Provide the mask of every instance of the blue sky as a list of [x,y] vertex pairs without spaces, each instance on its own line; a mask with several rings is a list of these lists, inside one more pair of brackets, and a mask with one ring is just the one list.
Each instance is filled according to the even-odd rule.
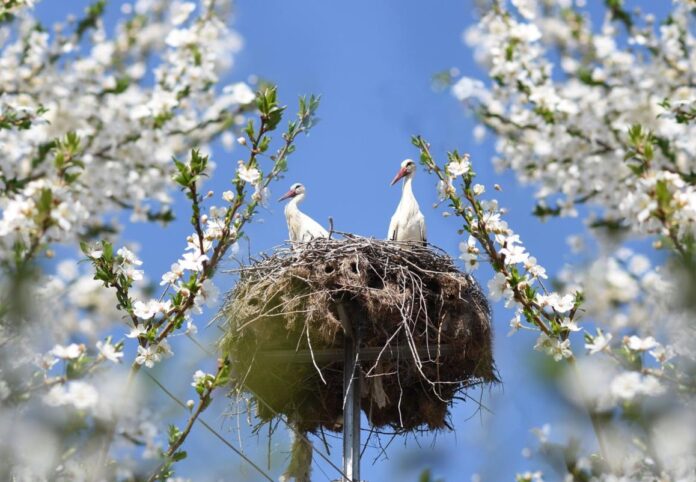
[[[307,138],[300,139],[286,178],[272,188],[274,200],[294,182],[305,183],[309,195],[302,209],[325,225],[331,215],[338,230],[384,238],[391,215],[399,200],[400,188],[388,186],[402,159],[418,156],[409,139],[414,133],[426,136],[439,160],[449,148],[469,152],[480,180],[492,192],[492,183],[503,185],[503,192],[494,194],[509,211],[509,223],[543,265],[553,274],[568,260],[565,238],[584,229],[578,221],[552,221],[544,226],[530,214],[533,207],[532,189],[520,187],[510,174],[497,175],[491,170],[492,138],[476,145],[471,134],[475,122],[447,92],[435,92],[431,82],[432,75],[455,66],[467,76],[484,76],[461,39],[462,31],[475,20],[471,1],[357,0],[349,2],[328,2],[321,0],[238,0],[234,25],[246,43],[228,80],[246,80],[252,74],[279,84],[280,98],[293,109],[298,94],[321,94],[320,123]],[[548,422],[565,424],[585,420],[562,402],[536,374],[540,358],[530,350],[534,337],[523,333],[507,338],[510,313],[497,304],[494,308],[496,359],[504,384],[483,393],[483,400],[493,413],[477,413],[473,403],[455,405],[453,412],[454,433],[394,440],[387,453],[389,460],[372,461],[380,451],[369,447],[363,460],[363,480],[415,480],[422,469],[430,466],[434,475],[449,482],[468,481],[473,473],[483,473],[483,480],[510,480],[515,473],[537,465],[523,458],[520,450],[534,443],[529,428]],[[156,280],[182,252],[189,229],[185,202],[176,204],[180,219],[167,228],[140,225],[127,228],[125,239],[139,243],[147,274]],[[211,467],[220,480],[243,480],[239,458],[201,428],[195,428],[187,444],[189,460],[180,464],[179,475],[207,481],[196,474]],[[456,256],[459,223],[431,208],[436,199],[435,181],[422,171],[416,176],[414,189],[426,217],[430,241]],[[281,243],[288,236],[281,204],[272,203],[249,230],[251,245],[242,249],[257,253]],[[183,399],[191,398],[190,375],[202,363],[212,365],[194,345],[184,339],[174,347],[185,352],[181,368],[162,367],[157,376]],[[208,186],[219,194],[228,187],[239,151],[230,154],[215,148],[213,157],[219,168]],[[204,417],[237,445],[236,420],[222,417],[228,402],[218,399]],[[40,18],[53,22],[66,14],[65,3],[70,3],[70,13],[78,13],[87,1],[55,2],[45,1],[37,7]],[[255,437],[243,430],[244,449],[258,462],[265,462],[266,436]],[[166,421],[171,415],[182,418],[186,415],[163,399],[156,413]],[[323,464],[313,472],[317,481],[327,480],[321,469],[334,479],[338,476]],[[221,273],[216,281],[221,288],[229,290],[234,280]],[[210,342],[218,336],[215,326],[201,332],[201,338]],[[476,275],[483,286],[492,272],[484,266]],[[272,442],[283,448],[288,440],[281,429]],[[121,2],[111,1],[108,17],[112,23]],[[333,460],[340,463],[340,440],[332,445]],[[283,465],[276,463],[271,471],[277,478]],[[198,323],[202,326],[214,314],[211,310]],[[251,471],[244,468],[249,480],[257,480]]]

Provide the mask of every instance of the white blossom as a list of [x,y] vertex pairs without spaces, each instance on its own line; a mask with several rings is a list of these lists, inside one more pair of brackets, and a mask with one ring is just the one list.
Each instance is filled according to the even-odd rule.
[[535,18],[536,0],[512,0],[512,4],[516,7],[521,15],[527,19],[532,20]]
[[502,299],[502,298],[507,299],[511,297],[512,293],[509,287],[508,281],[504,274],[498,272],[494,276],[488,283],[489,294],[494,301],[498,301]]
[[625,342],[629,349],[637,351],[648,351],[653,349],[657,347],[658,345],[657,341],[651,336],[643,338],[634,335],[627,338]]
[[135,265],[137,266],[142,265],[142,261],[138,259],[136,255],[126,247],[122,247],[117,251],[117,255],[121,257],[124,264]]
[[99,259],[101,258],[103,254],[103,249],[94,248],[92,250],[91,248],[87,255],[91,258],[94,259]]
[[178,265],[184,270],[197,271],[202,271],[204,267],[204,263],[208,261],[209,259],[207,255],[194,252],[186,252],[183,256],[178,262]]
[[553,292],[548,295],[544,295],[540,293],[537,293],[535,300],[541,307],[549,307],[560,314],[568,312],[575,306],[575,296],[571,294],[567,294],[562,296],[555,292]]
[[545,268],[537,263],[537,261],[535,257],[530,256],[525,259],[523,263],[525,268],[532,277],[543,279],[547,279],[547,276]]
[[244,105],[248,104],[254,101],[256,97],[252,89],[245,83],[241,82],[224,87],[223,92],[230,95],[234,102],[239,104]]
[[141,301],[136,301],[133,305],[133,311],[136,317],[146,320],[153,317],[157,311],[157,307],[151,303],[145,303]]
[[448,178],[446,182],[441,180],[438,182],[437,187],[438,199],[441,201],[447,199],[450,193],[454,192],[454,187],[452,183],[451,179]]
[[161,280],[160,285],[165,285],[174,283],[180,279],[184,272],[183,268],[177,263],[173,263],[170,268],[170,271],[163,274]]
[[675,349],[671,346],[667,346],[657,345],[654,349],[649,351],[649,353],[657,362],[661,364],[665,363],[669,361],[676,356]]
[[174,26],[178,26],[185,22],[189,17],[191,13],[195,10],[196,6],[193,2],[183,2],[175,1],[172,6],[171,11],[171,21]]
[[199,332],[197,327],[193,321],[189,319],[186,323],[186,327],[185,332],[188,335],[195,335]]
[[199,292],[199,296],[204,302],[206,306],[213,306],[217,303],[220,292],[211,279],[206,279],[201,285]]
[[146,367],[151,368],[160,361],[162,357],[158,350],[158,346],[150,346],[144,347],[139,345],[137,348],[137,355],[135,359],[135,362],[141,365],[145,365]]
[[197,370],[193,375],[193,381],[191,385],[194,387],[196,387],[206,380],[212,377],[210,375],[206,373],[201,370]]
[[172,304],[170,300],[166,300],[161,302],[157,300],[150,300],[146,303],[138,300],[133,305],[133,309],[134,313],[137,317],[145,320],[149,319],[158,314],[166,314],[171,308]]
[[449,162],[446,167],[448,174],[454,178],[456,178],[464,175],[470,171],[471,167],[468,154],[465,154],[463,157],[457,160]]
[[238,164],[238,170],[237,170],[239,178],[244,181],[251,184],[256,184],[261,178],[261,174],[257,168],[253,167],[247,167],[241,159]]
[[610,386],[611,393],[616,399],[621,400],[630,401],[641,395],[653,396],[663,393],[664,389],[657,378],[649,375],[645,376],[633,371],[629,371],[621,374],[614,378]]
[[123,352],[117,350],[115,346],[108,341],[104,342],[100,341],[96,341],[96,346],[102,356],[106,359],[114,363],[120,363],[120,362],[124,355]]
[[460,242],[459,247],[460,252],[459,259],[463,261],[468,270],[473,271],[478,267],[478,260],[479,250],[476,245],[476,241],[474,237],[470,235],[466,242]]
[[576,321],[568,318],[564,318],[560,324],[561,328],[563,328],[569,331],[574,332],[580,331],[580,327],[578,326]]
[[79,358],[85,351],[85,345],[73,343],[67,346],[59,345],[58,344],[54,346],[50,353],[56,357],[62,359],[70,360]]
[[147,333],[147,329],[146,328],[143,324],[139,324],[137,327],[133,327],[127,335],[126,333],[126,337],[131,338],[138,338],[146,334]]
[[533,472],[528,471],[521,473],[517,473],[515,477],[517,481],[524,482],[544,482],[543,474],[541,471],[537,471]]
[[510,265],[516,264],[523,263],[527,262],[529,255],[523,246],[515,244],[512,242],[505,242],[503,247],[499,252],[505,256],[505,264]]
[[461,77],[452,87],[452,92],[459,100],[463,101],[469,99],[475,99],[486,102],[490,99],[490,95],[483,82],[479,80],[468,77]]
[[254,185],[255,190],[252,195],[252,199],[257,202],[261,205],[267,207],[269,198],[270,200],[271,193],[269,188],[264,186],[259,182]]
[[48,405],[53,406],[73,405],[77,410],[83,410],[95,407],[99,399],[99,395],[96,389],[91,385],[82,381],[76,380],[71,381],[64,385],[60,384],[54,385],[43,398],[44,402]]
[[511,336],[517,332],[521,327],[522,329],[521,317],[521,313],[518,311],[516,311],[514,316],[511,320],[509,324],[510,328],[510,330],[507,335],[507,336]]
[[552,356],[555,361],[559,361],[565,358],[569,358],[573,356],[569,339],[562,340],[562,341],[556,338],[552,338],[544,333],[541,333],[538,338],[536,343],[534,349],[538,351],[543,351]]
[[598,353],[605,350],[609,346],[611,341],[613,337],[611,333],[602,333],[601,330],[598,334],[592,337],[592,341],[585,344],[585,348],[588,350],[591,355]]
[[174,354],[169,343],[167,339],[166,338],[162,340],[156,345],[157,354],[158,353],[161,357],[166,358],[170,357]]

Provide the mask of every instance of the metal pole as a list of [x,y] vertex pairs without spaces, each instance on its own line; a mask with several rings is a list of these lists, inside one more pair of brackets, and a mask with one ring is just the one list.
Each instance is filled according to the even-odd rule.
[[344,381],[343,442],[343,471],[346,476],[344,482],[360,482],[360,372],[358,368],[358,350],[359,346],[358,327],[351,325],[343,307],[339,305],[338,312],[343,324],[345,336],[344,351]]

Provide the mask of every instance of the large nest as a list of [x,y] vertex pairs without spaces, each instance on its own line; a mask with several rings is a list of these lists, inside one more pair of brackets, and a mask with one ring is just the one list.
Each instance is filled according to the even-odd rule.
[[451,258],[426,246],[350,236],[341,240],[321,239],[295,246],[285,246],[239,270],[240,281],[229,294],[222,312],[225,323],[221,349],[231,359],[233,377],[237,387],[255,399],[259,417],[264,423],[283,413],[302,432],[312,432],[318,429],[342,430],[343,348],[346,335],[342,321],[349,321],[358,332],[361,363],[361,407],[373,427],[388,426],[398,432],[447,428],[449,408],[469,387],[497,381],[492,352],[492,336],[489,307],[476,281],[456,268]]

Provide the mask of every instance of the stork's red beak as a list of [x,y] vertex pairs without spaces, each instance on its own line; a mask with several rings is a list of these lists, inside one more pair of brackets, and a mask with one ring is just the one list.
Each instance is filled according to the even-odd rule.
[[409,173],[406,167],[402,167],[397,173],[393,180],[391,181],[390,185],[392,185],[392,186]]
[[296,191],[291,189],[278,199],[278,202],[282,201],[286,199],[291,198],[297,195],[297,193]]

